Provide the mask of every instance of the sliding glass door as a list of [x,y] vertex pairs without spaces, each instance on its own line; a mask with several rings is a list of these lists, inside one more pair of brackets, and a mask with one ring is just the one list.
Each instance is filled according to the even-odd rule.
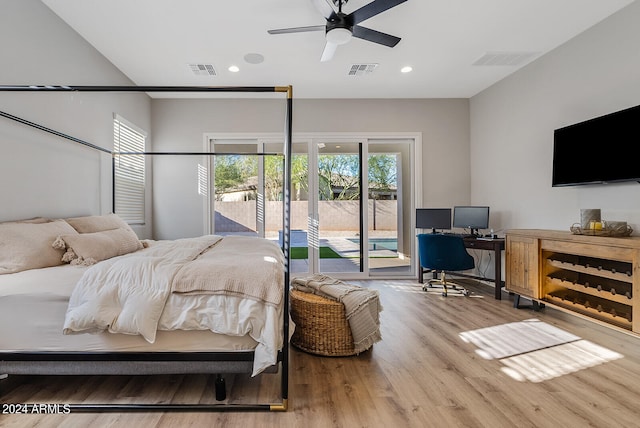
[[[290,249],[291,272],[297,275],[320,273],[346,278],[387,277],[410,276],[414,271],[415,234],[412,228],[414,186],[411,156],[413,140],[311,138],[295,140],[292,148],[291,231]],[[245,140],[211,140],[209,149],[216,152],[211,163],[211,214],[211,233],[260,236],[282,243],[282,222],[283,162],[282,141],[265,139]]]
[[233,234],[238,235],[263,236],[264,226],[264,216],[260,214],[262,201],[264,197],[264,183],[259,172],[263,168],[257,144],[248,142],[217,142],[210,148],[219,154],[211,158],[213,185],[209,193],[213,195],[212,207],[214,215],[212,233],[223,235]]
[[411,194],[412,190],[410,169],[402,167],[409,164],[410,143],[405,141],[370,141],[368,145],[367,167],[368,173],[368,202],[367,206],[368,226],[367,234],[368,240],[368,265],[370,276],[384,276],[407,275],[411,273],[411,257],[412,241],[410,231],[411,220],[409,216],[413,211],[408,209],[411,205]]
[[[291,271],[300,274],[309,273],[313,271],[312,263],[314,254],[312,246],[313,236],[309,233],[315,228],[309,220],[310,205],[309,200],[309,165],[308,142],[294,142],[292,148],[291,177],[292,187],[291,192],[290,231],[290,245]],[[276,239],[282,244],[282,205],[281,192],[278,197],[266,195],[265,211],[268,222],[265,232],[265,238]],[[274,183],[282,192],[283,169],[282,158],[278,164],[271,167],[265,167],[264,176],[265,183]],[[282,143],[278,142],[264,143],[265,151],[270,152],[278,152],[282,150]],[[265,157],[265,164],[270,163],[271,157]]]
[[342,141],[317,143],[317,161],[316,165],[318,236],[319,271],[325,273],[344,273],[365,272],[362,264],[363,256],[362,187],[362,143],[358,142]]

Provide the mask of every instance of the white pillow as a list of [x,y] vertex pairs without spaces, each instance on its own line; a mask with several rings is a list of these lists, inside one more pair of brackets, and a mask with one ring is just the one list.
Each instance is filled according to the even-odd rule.
[[59,235],[72,235],[78,233],[63,219],[43,223],[17,222],[0,223],[0,274],[14,273],[26,270],[55,266],[63,264],[62,260],[63,250],[53,248],[52,244]]

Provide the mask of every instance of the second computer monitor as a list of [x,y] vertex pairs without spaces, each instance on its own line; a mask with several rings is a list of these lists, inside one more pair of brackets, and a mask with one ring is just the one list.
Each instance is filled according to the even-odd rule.
[[479,229],[487,229],[489,226],[489,206],[455,206],[453,212],[453,227],[460,228],[470,229],[470,234],[477,235]]
[[416,211],[416,228],[427,229],[432,229],[432,233],[436,233],[436,230],[446,230],[451,229],[451,208],[418,208]]

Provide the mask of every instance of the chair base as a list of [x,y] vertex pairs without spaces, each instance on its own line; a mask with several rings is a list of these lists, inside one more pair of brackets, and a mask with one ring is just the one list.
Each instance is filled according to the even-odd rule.
[[455,291],[460,291],[466,298],[472,293],[464,287],[458,284],[451,282],[447,281],[446,274],[445,272],[441,272],[441,279],[432,279],[427,282],[427,284],[422,287],[423,291],[427,291],[427,289],[433,287],[434,284],[443,287],[442,296],[447,298],[448,292],[448,287]]

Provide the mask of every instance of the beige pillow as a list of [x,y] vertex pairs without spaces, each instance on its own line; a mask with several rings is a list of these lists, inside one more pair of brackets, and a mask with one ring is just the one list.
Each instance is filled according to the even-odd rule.
[[14,273],[26,270],[61,265],[61,259],[64,252],[51,246],[58,235],[72,235],[77,233],[70,225],[63,220],[56,220],[44,223],[12,222],[0,224],[0,274]]
[[42,217],[35,217],[33,218],[20,220],[4,222],[0,224],[11,223],[24,223],[37,224],[51,222],[52,220]]
[[69,218],[65,220],[79,233],[91,233],[122,228],[131,230],[130,226],[116,214],[109,214],[105,215],[100,215]]
[[73,264],[91,265],[97,262],[136,251],[142,249],[143,245],[134,232],[128,229],[121,228],[97,232],[76,234],[62,235],[60,237],[66,245],[67,251],[64,257],[64,261],[69,261]]

